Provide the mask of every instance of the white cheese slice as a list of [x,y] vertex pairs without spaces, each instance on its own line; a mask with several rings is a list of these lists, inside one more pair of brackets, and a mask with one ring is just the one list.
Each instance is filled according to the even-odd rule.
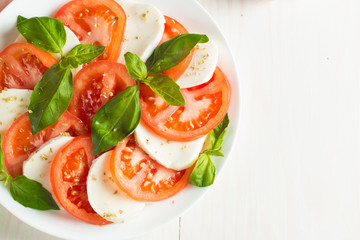
[[126,196],[121,193],[116,185],[113,181],[109,169],[109,159],[111,155],[112,151],[110,151],[102,155],[93,161],[91,168],[90,168],[87,180],[87,187],[88,199],[94,211],[107,220],[115,222],[119,222],[127,220],[134,216],[144,208],[145,204],[146,203],[133,200]]
[[60,136],[49,141],[43,144],[40,148],[30,155],[28,159],[23,164],[23,174],[30,179],[37,181],[42,184],[42,186],[46,189],[51,193],[53,193],[50,181],[50,174],[51,164],[57,152],[67,143],[71,141],[73,137],[64,136]]
[[171,169],[178,170],[182,170],[188,168],[192,165],[199,155],[203,147],[206,136],[200,138],[196,140],[188,142],[181,142],[169,141],[159,136],[151,131],[144,123],[140,122],[135,132],[135,137],[136,141],[141,148],[152,158],[164,166]]
[[4,89],[0,94],[0,133],[2,136],[5,132],[11,125],[16,118],[27,111],[30,101],[30,97],[33,91],[24,89]]
[[177,84],[182,88],[187,88],[197,86],[207,82],[211,79],[216,68],[218,60],[218,49],[215,43],[211,40],[206,43],[201,43],[196,46],[194,53],[193,58],[188,68],[181,77],[177,80]]
[[145,62],[152,53],[157,46],[161,40],[164,32],[165,25],[165,19],[161,12],[151,4],[135,3],[128,0],[117,0],[124,10],[126,14],[127,19],[124,36],[124,41],[122,44],[122,49],[120,57],[118,62],[125,64],[124,55],[127,52],[131,52],[136,54]]

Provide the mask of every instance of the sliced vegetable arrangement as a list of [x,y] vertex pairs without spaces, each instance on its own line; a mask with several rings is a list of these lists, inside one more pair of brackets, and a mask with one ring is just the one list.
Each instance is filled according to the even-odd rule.
[[[130,8],[127,2],[111,0],[74,0],[65,4],[54,17],[17,17],[17,28],[25,41],[11,44],[0,53],[0,110],[5,113],[0,118],[1,143],[0,160],[0,180],[9,188],[12,198],[26,207],[42,210],[59,210],[58,204],[72,215],[87,223],[101,225],[125,221],[138,214],[146,206],[145,202],[157,202],[176,195],[189,184],[199,187],[209,186],[214,182],[216,171],[212,158],[222,156],[221,150],[224,136],[229,124],[227,113],[230,102],[230,85],[225,75],[216,64],[218,55],[216,45],[206,35],[190,33],[178,22],[170,17],[161,15],[159,11],[151,5],[142,5],[137,8]],[[150,25],[153,29],[152,38],[148,36]],[[69,34],[76,36],[79,40],[74,40]]]

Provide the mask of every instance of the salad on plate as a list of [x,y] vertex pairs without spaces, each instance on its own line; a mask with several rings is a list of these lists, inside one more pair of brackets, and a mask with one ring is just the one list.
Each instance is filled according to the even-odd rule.
[[164,16],[154,5],[122,0],[72,0],[60,7],[53,16],[18,16],[14,21],[20,34],[13,43],[0,50],[0,130],[1,136],[0,179],[8,189],[13,199],[24,206],[33,209],[63,211],[89,224],[105,225],[117,222],[123,223],[139,215],[151,204],[157,204],[182,192],[189,184],[198,187],[206,187],[214,182],[216,170],[211,158],[221,156],[223,138],[229,124],[228,111],[231,93],[229,81],[217,64],[219,55],[216,43],[205,34],[189,33],[181,23],[169,16]]

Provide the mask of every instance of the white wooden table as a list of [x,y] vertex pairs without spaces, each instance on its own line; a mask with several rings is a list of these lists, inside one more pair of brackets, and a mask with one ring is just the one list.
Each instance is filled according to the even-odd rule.
[[[356,240],[360,239],[360,137],[360,83],[360,1],[356,0],[199,0],[214,17],[227,37],[236,57],[242,79],[242,110],[241,135],[228,165],[211,190],[198,204],[178,220],[138,240],[191,240],[195,239],[224,240]],[[0,240],[48,240],[57,239],[44,234],[20,222],[5,209],[0,206]],[[0,5],[10,0],[0,0]]]

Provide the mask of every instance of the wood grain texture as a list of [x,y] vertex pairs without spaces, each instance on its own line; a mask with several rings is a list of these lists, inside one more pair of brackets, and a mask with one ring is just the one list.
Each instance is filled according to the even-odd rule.
[[202,0],[204,4],[216,19],[229,39],[238,63],[242,85],[242,114],[240,134],[237,150],[227,168],[214,187],[199,204],[182,218],[181,240],[202,239],[215,240],[219,239],[270,240],[316,240],[320,239],[343,240],[353,240],[360,239],[359,175],[360,143],[359,113],[360,79],[359,59],[360,53],[359,14],[360,2],[355,0],[274,0],[212,1]]
[[[220,239],[233,240],[360,240],[360,147],[360,83],[359,57],[360,53],[359,15],[360,1],[354,0],[198,0],[215,19],[228,39],[237,61],[241,77],[242,97],[242,113],[239,140],[228,164],[210,192],[181,218],[180,227],[178,220],[139,239],[158,240],[195,240],[199,239],[216,240]],[[39,240],[51,238],[23,224],[0,206],[0,239],[11,240]]]

